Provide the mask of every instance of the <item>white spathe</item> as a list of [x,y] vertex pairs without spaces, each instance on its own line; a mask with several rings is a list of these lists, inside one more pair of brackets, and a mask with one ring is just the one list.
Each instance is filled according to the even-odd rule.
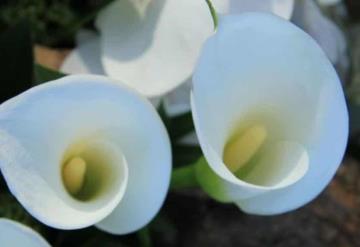
[[[78,47],[66,59],[61,69],[64,72],[72,74],[84,72],[98,74],[104,73],[111,77],[125,82],[131,87],[152,98],[164,95],[184,83],[190,78],[201,47],[204,42],[213,32],[213,24],[209,9],[205,1],[178,0],[118,0],[111,4],[99,13],[96,24],[100,32],[100,37],[89,37],[90,39],[83,42],[78,42]],[[266,11],[272,12],[287,19],[291,17],[294,1],[290,0],[228,0],[224,1],[214,0],[213,3],[220,14],[237,13],[253,10]],[[176,106],[175,112],[180,107]]]
[[[70,76],[35,87],[11,99],[0,105],[0,168],[11,191],[24,207],[38,220],[52,227],[63,229],[75,229],[97,224],[101,229],[116,234],[125,234],[141,228],[151,220],[160,208],[168,190],[171,168],[171,151],[167,133],[157,113],[150,103],[139,94],[118,82],[114,82],[102,76],[80,75]],[[86,162],[86,169],[78,177],[84,175],[84,181],[75,186],[83,185],[82,193],[73,195],[67,191],[63,172],[64,166],[79,158]]]
[[[181,0],[141,0],[137,1],[121,0],[115,2],[99,13],[97,24],[101,34],[101,58],[105,71],[110,77],[120,79],[147,96],[160,96],[174,89],[191,77],[200,49],[204,42],[213,32],[213,24],[209,9],[205,1]],[[226,1],[214,1],[215,8],[220,13],[239,12],[257,9],[278,13],[286,18],[291,16],[293,0],[258,1],[250,0],[228,0]]]
[[[206,42],[194,73],[191,102],[196,131],[204,154],[209,166],[202,165],[197,171],[198,178],[205,191],[220,201],[236,203],[245,212],[262,215],[268,215],[281,213],[298,208],[316,197],[330,181],[342,160],[348,137],[348,115],[341,84],[335,71],[322,49],[309,35],[289,22],[272,15],[253,12],[235,16],[221,17],[218,31]],[[224,149],[236,132],[257,125],[266,131],[261,136],[265,141],[250,162],[237,172],[231,172],[223,161]],[[241,156],[242,149],[232,154]],[[259,139],[260,132],[253,137]]]
[[213,31],[212,19],[205,1],[181,0],[165,0],[139,1],[140,5],[148,4],[141,9],[130,1],[124,1],[116,1],[100,12],[97,21],[97,26],[100,32],[102,54],[101,58],[105,71],[110,77],[120,79],[146,96],[160,96],[172,90],[190,77],[202,44]]
[[42,236],[30,228],[15,221],[8,219],[4,218],[0,218],[0,242],[1,246],[8,247],[15,247],[19,246],[24,247],[50,247],[50,245],[44,240]]

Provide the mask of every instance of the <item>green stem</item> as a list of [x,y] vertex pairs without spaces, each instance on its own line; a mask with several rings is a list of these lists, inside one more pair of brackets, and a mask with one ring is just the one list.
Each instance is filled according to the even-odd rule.
[[216,30],[218,26],[218,16],[216,11],[211,1],[209,0],[205,0],[208,5],[208,6],[210,10],[211,15],[213,20],[214,26],[214,30]]
[[172,173],[171,180],[170,188],[173,189],[179,189],[196,187],[198,186],[198,182],[196,178],[195,169],[195,165],[193,164],[191,165],[190,165],[174,169]]

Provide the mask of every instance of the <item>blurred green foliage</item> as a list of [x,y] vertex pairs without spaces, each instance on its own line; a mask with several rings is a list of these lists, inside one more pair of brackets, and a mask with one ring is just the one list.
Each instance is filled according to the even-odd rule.
[[27,22],[21,21],[12,28],[10,28],[0,34],[0,58],[1,56],[0,64],[2,79],[2,88],[0,92],[0,103],[26,90],[32,86],[33,66],[33,58],[31,34],[29,26]]
[[74,42],[74,38],[77,31],[86,24],[91,27],[93,18],[95,15],[102,7],[111,2],[111,0],[2,0],[0,3],[0,30],[3,30],[22,20],[28,20],[36,43],[52,46],[72,46]]
[[49,81],[58,79],[66,75],[62,73],[61,72],[53,70],[39,64],[35,64],[34,67],[34,80],[33,84],[36,85],[38,85],[46,82]]

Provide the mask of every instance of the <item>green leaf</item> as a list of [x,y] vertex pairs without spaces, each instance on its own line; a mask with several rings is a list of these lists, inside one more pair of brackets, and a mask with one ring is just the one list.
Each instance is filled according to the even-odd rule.
[[58,71],[53,70],[49,68],[43,66],[39,64],[35,64],[34,67],[34,84],[37,85],[42,84],[42,83],[58,79],[62,77],[66,76],[66,75]]
[[171,178],[170,188],[173,189],[179,189],[196,187],[198,186],[198,182],[196,176],[196,167],[194,164],[186,166],[174,169],[172,173]]
[[0,103],[19,94],[32,86],[33,70],[33,46],[28,22],[22,21],[10,29],[0,34],[0,68],[1,80]]

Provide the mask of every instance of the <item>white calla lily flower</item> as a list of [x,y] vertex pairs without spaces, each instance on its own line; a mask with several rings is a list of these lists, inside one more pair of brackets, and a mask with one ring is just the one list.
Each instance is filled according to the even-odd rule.
[[0,242],[1,246],[8,247],[15,247],[19,246],[24,247],[51,247],[42,237],[42,236],[30,228],[15,221],[3,218],[0,218]]
[[218,32],[206,42],[193,77],[193,89],[191,99],[193,116],[199,141],[208,164],[202,162],[197,168],[197,176],[204,190],[220,201],[236,203],[245,212],[262,215],[268,215],[281,213],[298,208],[316,197],[327,185],[335,173],[343,157],[348,135],[348,114],[341,84],[336,73],[328,59],[317,43],[307,34],[289,22],[273,15],[257,13],[247,13],[242,15],[221,17]]
[[168,189],[171,169],[171,151],[167,133],[155,109],[137,93],[120,84],[100,76],[88,76],[80,75],[67,77],[37,86],[7,101],[0,106],[0,168],[11,191],[23,206],[38,220],[52,227],[62,229],[76,229],[96,224],[100,228],[113,234],[124,234],[137,230],[149,222],[161,207]]
[[[201,47],[205,41],[213,32],[213,23],[208,6],[204,0],[197,1],[189,0],[117,0],[101,11],[97,19],[97,26],[100,31],[100,36],[92,38],[84,42],[79,42],[78,47],[66,59],[61,69],[64,73],[83,73],[105,74],[110,77],[127,83],[131,87],[152,98],[166,94],[190,79]],[[217,0],[213,2],[219,14],[238,13],[251,10],[267,11],[275,13],[284,18],[289,19],[293,10],[294,0]],[[176,112],[182,106],[174,106]]]
[[[101,57],[105,71],[110,77],[119,79],[126,82],[132,87],[147,96],[160,96],[173,90],[191,77],[200,50],[204,42],[213,32],[213,25],[209,9],[205,1],[183,0],[132,0],[118,0],[100,12],[97,21],[97,26],[101,33],[101,44],[102,52]],[[293,0],[273,0],[269,1],[249,0],[229,0],[225,1],[213,1],[216,8],[220,13],[239,12],[255,9],[260,9],[266,11],[273,11],[289,19],[291,15]]]

